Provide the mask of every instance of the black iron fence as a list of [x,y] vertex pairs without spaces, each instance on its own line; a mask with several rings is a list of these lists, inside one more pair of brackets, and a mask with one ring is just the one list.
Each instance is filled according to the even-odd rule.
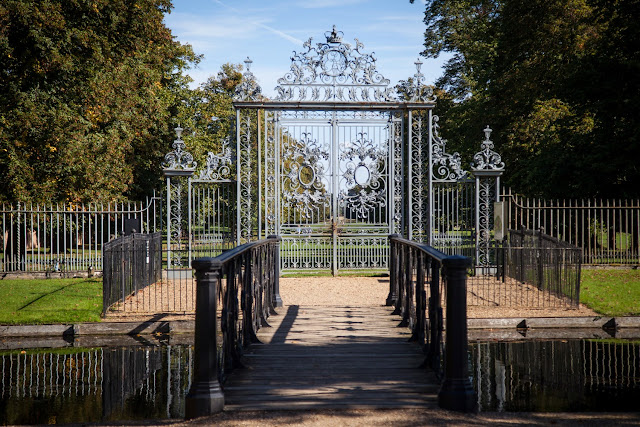
[[[271,236],[269,238],[241,245],[214,258],[200,258],[193,261],[192,265],[196,272],[195,368],[193,382],[186,399],[185,417],[190,418],[207,415],[221,411],[224,405],[224,398],[220,385],[230,371],[241,365],[240,358],[243,351],[249,344],[258,342],[257,331],[263,326],[267,325],[267,318],[275,312],[275,307],[283,305],[279,295],[279,237]],[[218,300],[222,307],[218,310]]]
[[506,228],[515,228],[521,225],[528,229],[543,229],[545,233],[583,249],[583,263],[601,265],[621,264],[626,265],[640,265],[640,200],[571,199],[549,200],[522,197],[508,190],[501,196],[505,203],[504,222]]
[[[400,326],[410,327],[412,334],[411,340],[423,345],[426,356],[425,365],[429,366],[439,375],[444,375],[438,398],[440,406],[444,408],[465,411],[473,411],[476,403],[476,395],[469,378],[468,367],[468,357],[466,289],[467,272],[471,265],[471,259],[460,255],[448,255],[429,246],[402,238],[398,235],[390,235],[390,288],[386,304],[395,307],[394,313],[402,317]],[[443,305],[446,305],[446,326],[443,320]],[[443,331],[446,331],[446,342],[443,347],[442,341]],[[444,370],[441,366],[441,360],[444,355]],[[442,298],[446,293],[446,303]]]
[[107,242],[125,234],[133,232],[151,233],[162,230],[162,210],[161,199],[154,197],[144,202],[110,203],[28,205],[22,204],[0,206],[0,273],[31,274],[38,273],[61,274],[98,271],[102,270],[102,248]]
[[525,285],[533,287],[543,292],[528,292],[524,290],[513,295],[518,305],[541,306],[558,306],[563,305],[576,307],[579,305],[582,253],[581,249],[539,231],[523,229],[519,230],[508,230],[508,235],[498,252],[498,274],[504,282],[510,279]]
[[142,290],[148,286],[161,280],[162,272],[162,238],[160,232],[149,234],[143,234],[135,233],[115,239],[104,244],[103,249],[103,316],[114,305],[118,303],[124,303],[127,298]]

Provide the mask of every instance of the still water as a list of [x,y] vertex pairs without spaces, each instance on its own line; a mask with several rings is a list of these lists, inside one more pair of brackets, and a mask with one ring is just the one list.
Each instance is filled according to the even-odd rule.
[[0,424],[34,424],[91,422],[148,419],[181,418],[184,414],[184,397],[190,385],[193,355],[192,346],[143,346],[110,348],[26,350],[0,353],[0,368],[3,376],[0,385]]
[[565,341],[533,341],[478,343],[470,345],[471,372],[478,397],[478,406],[481,411],[531,411],[550,412],[565,411],[569,412],[590,411],[637,411],[640,400],[640,343],[617,340],[569,340]]
[[[78,423],[150,419],[181,418],[184,414],[184,397],[190,386],[193,362],[193,351],[191,345],[151,345],[145,346],[45,349],[29,349],[0,352],[0,424]],[[480,409],[484,411],[635,411],[640,400],[640,342],[596,340],[571,340],[567,341],[532,341],[476,343],[470,345],[470,364]]]

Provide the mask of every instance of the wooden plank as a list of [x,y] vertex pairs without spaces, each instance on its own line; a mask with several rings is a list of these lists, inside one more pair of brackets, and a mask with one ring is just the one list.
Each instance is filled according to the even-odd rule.
[[272,327],[260,329],[259,338],[264,344],[253,345],[244,355],[245,369],[239,369],[232,373],[224,385],[225,399],[225,410],[296,409],[355,407],[397,408],[435,406],[439,385],[433,373],[420,367],[425,357],[420,346],[409,342],[410,330],[398,327],[399,317],[391,315],[390,307],[329,307],[298,307],[292,311],[280,309],[280,314],[268,319]]

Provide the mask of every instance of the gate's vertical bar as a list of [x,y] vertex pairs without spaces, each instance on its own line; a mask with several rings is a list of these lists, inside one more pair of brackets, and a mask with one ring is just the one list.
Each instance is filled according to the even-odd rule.
[[263,230],[262,221],[262,166],[263,160],[262,155],[261,140],[262,142],[261,133],[261,111],[259,108],[257,111],[257,166],[258,180],[257,184],[258,196],[257,205],[258,203],[257,213],[258,219],[257,217],[258,234],[257,238],[258,240],[262,238],[262,228]]
[[407,178],[405,182],[407,186],[406,199],[406,208],[407,238],[411,239],[413,235],[412,212],[412,171],[412,152],[413,130],[413,120],[412,111],[408,110],[407,145],[407,163],[406,168]]
[[433,138],[432,116],[433,112],[430,108],[428,111],[428,145],[427,143],[428,151],[427,155],[428,169],[428,180],[427,178],[428,186],[428,205],[429,214],[427,220],[427,244],[431,246],[433,245],[433,228],[434,209],[433,186],[433,164],[432,157],[433,149],[432,145],[433,143],[432,136]]
[[241,205],[242,207],[241,184],[241,165],[242,153],[240,139],[240,129],[241,125],[240,120],[240,109],[236,109],[236,118],[235,122],[236,128],[236,245],[241,245],[241,226],[242,212]]
[[332,131],[331,151],[332,173],[332,223],[331,227],[332,231],[332,240],[333,244],[332,251],[332,276],[338,276],[338,240],[337,236],[338,214],[338,200],[339,184],[338,179],[339,163],[337,149],[337,142],[338,122],[336,112],[333,110],[331,123]]
[[192,259],[192,247],[193,243],[192,230],[193,217],[192,200],[192,178],[189,176],[187,179],[187,212],[188,223],[187,227],[188,237],[187,244],[188,242],[188,265],[191,265]]

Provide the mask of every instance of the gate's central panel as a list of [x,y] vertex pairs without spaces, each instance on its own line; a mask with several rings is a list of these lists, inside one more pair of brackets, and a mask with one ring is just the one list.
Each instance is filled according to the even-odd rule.
[[393,229],[388,219],[393,218],[392,183],[389,179],[393,156],[391,137],[394,123],[390,113],[375,111],[360,112],[340,111],[321,111],[302,113],[294,111],[282,111],[277,113],[275,141],[280,150],[280,158],[276,160],[280,190],[277,194],[277,227],[283,240],[282,262],[285,269],[325,269],[386,268],[386,238]]

